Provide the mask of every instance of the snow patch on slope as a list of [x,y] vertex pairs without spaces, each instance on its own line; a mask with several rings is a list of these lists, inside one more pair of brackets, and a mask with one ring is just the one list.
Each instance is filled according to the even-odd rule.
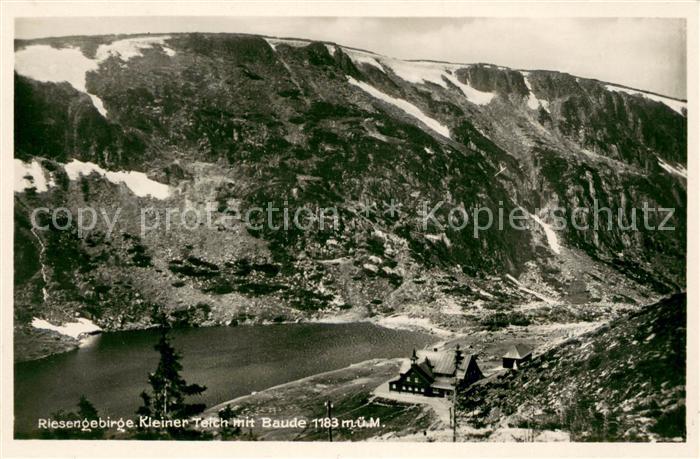
[[156,46],[160,46],[165,54],[171,57],[175,55],[175,51],[165,46],[165,40],[169,39],[169,36],[159,36],[157,37],[137,37],[114,41],[108,44],[101,45],[97,48],[96,55],[96,61],[101,62],[112,56],[117,57],[125,61],[138,57],[143,55],[142,50]]
[[50,82],[55,83],[68,82],[75,90],[89,95],[95,107],[105,117],[106,111],[102,102],[96,95],[88,93],[86,86],[86,73],[98,70],[99,62],[83,55],[79,48],[65,48],[59,49],[46,45],[33,45],[15,52],[15,71],[20,75],[42,82]]
[[441,86],[447,88],[448,86],[443,78],[446,74],[445,70],[450,66],[441,63],[425,62],[405,61],[397,59],[385,58],[381,61],[386,65],[400,78],[410,83],[419,84],[430,82]]
[[371,53],[351,49],[343,48],[343,50],[348,56],[355,65],[360,65],[365,64],[370,65],[384,72],[384,69],[376,58],[380,57]]
[[[133,171],[109,171],[91,162],[83,162],[75,159],[63,166],[70,180],[76,180],[83,176],[88,176],[95,173],[115,184],[125,184],[134,195],[141,197],[151,196],[156,199],[166,199],[171,195],[170,186],[149,179],[145,173]],[[47,174],[36,159],[29,164],[18,159],[14,159],[14,192],[23,192],[29,188],[35,187],[38,192],[44,192],[55,185],[53,178],[46,179]]]
[[492,101],[496,94],[492,92],[486,92],[478,90],[467,84],[460,82],[453,74],[454,71],[464,67],[464,65],[422,61],[406,61],[388,58],[382,58],[380,62],[388,67],[400,78],[408,82],[416,84],[421,84],[429,82],[448,88],[447,81],[458,87],[469,101],[478,105],[486,105]]
[[529,92],[527,104],[530,109],[535,110],[539,109],[540,106],[549,113],[549,103],[548,101],[537,98],[533,92],[531,85],[528,79],[528,75],[527,71],[522,73],[524,82]]
[[14,159],[14,192],[23,192],[27,189],[35,187],[37,192],[46,192],[49,187],[44,171],[39,162],[35,160],[28,164],[18,159]]
[[675,165],[675,166],[665,162],[661,158],[657,158],[659,165],[666,171],[671,174],[677,175],[683,178],[687,179],[687,169],[680,165]]
[[97,96],[93,94],[87,93],[93,104],[97,110],[102,116],[106,118],[107,116],[107,112],[106,108],[105,108],[102,100]]
[[659,102],[664,104],[673,110],[683,115],[683,109],[687,110],[687,103],[685,102],[666,97],[648,93],[645,92],[608,84],[606,84],[605,88],[610,91],[617,92],[622,92],[627,94],[641,96],[653,101]]
[[438,121],[428,116],[424,113],[416,106],[405,100],[396,98],[382,92],[372,86],[348,76],[349,83],[361,89],[372,96],[376,98],[392,105],[400,109],[412,117],[417,119],[434,131],[446,137],[450,138],[450,133],[449,128]]
[[175,51],[163,45],[169,36],[159,37],[135,37],[101,45],[97,49],[95,59],[87,58],[78,47],[71,47],[58,49],[47,45],[32,45],[15,52],[15,70],[18,74],[38,81],[56,83],[67,82],[77,91],[87,94],[98,111],[103,117],[107,117],[107,112],[101,99],[96,95],[88,92],[86,86],[86,76],[88,72],[99,70],[99,64],[111,56],[118,57],[125,61],[142,55],[142,50],[154,46],[160,46],[168,56],[175,56]]
[[100,332],[102,329],[98,326],[88,319],[78,317],[77,322],[69,322],[59,326],[51,324],[51,323],[43,319],[33,318],[31,325],[35,328],[55,331],[63,335],[78,339],[81,335],[85,335]]
[[93,163],[89,162],[83,162],[75,159],[65,165],[65,170],[71,180],[76,180],[83,175],[88,176],[94,173],[102,176],[112,183],[117,184],[125,184],[136,196],[143,197],[150,196],[157,199],[167,199],[170,195],[170,186],[149,179],[144,172],[128,171],[108,171]]
[[549,246],[552,251],[557,254],[560,254],[561,250],[561,247],[559,243],[558,238],[556,233],[550,225],[544,222],[541,218],[534,214],[529,214],[531,218],[541,226],[544,232]]
[[487,105],[494,98],[496,94],[491,92],[484,92],[476,89],[467,84],[462,83],[455,77],[446,73],[445,77],[462,91],[467,99],[471,102],[478,105]]
[[308,41],[289,39],[267,38],[263,38],[271,47],[275,52],[277,45],[284,44],[292,47],[299,48],[308,46],[312,42]]
[[324,43],[324,45],[331,56],[334,56],[336,49],[335,45]]

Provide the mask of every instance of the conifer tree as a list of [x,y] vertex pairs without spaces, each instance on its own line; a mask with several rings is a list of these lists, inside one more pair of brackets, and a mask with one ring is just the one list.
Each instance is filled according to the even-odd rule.
[[[58,421],[90,421],[99,420],[99,413],[92,403],[87,399],[85,395],[81,395],[77,406],[79,411],[66,412],[62,410],[52,414],[52,418]],[[42,438],[53,439],[98,439],[103,438],[105,433],[104,429],[87,427],[74,427],[76,428],[50,430],[42,432]]]
[[[137,410],[137,414],[162,420],[175,419],[187,419],[194,415],[201,413],[206,406],[202,403],[187,403],[187,398],[202,394],[207,388],[197,384],[188,384],[180,374],[182,369],[181,356],[170,343],[167,327],[162,327],[160,339],[154,347],[160,354],[160,360],[154,372],[149,375],[149,381],[151,388],[150,393],[146,391],[141,393],[143,405]],[[172,435],[174,432],[169,430]]]

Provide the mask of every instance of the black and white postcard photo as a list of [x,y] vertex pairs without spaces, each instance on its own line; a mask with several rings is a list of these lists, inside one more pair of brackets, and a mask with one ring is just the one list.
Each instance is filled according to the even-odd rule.
[[2,4],[1,295],[2,299],[2,457],[93,456],[438,457],[557,456],[698,457],[698,308],[687,305],[699,273],[698,208],[691,205],[698,158],[698,3],[694,1],[599,3],[349,2],[16,2]]

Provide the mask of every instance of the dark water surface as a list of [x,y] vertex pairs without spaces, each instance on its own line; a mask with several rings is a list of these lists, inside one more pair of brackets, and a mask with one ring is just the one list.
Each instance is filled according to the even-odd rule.
[[[408,357],[413,347],[419,348],[438,340],[435,336],[423,333],[383,328],[373,324],[360,322],[345,324],[289,324],[179,329],[171,332],[171,342],[183,356],[183,375],[188,382],[206,385],[207,389],[201,399],[208,406],[283,383],[326,371],[342,368],[350,364],[373,358]],[[35,430],[38,417],[47,417],[59,410],[75,411],[80,395],[85,395],[95,406],[102,417],[133,417],[140,403],[139,393],[148,388],[147,377],[157,364],[159,356],[153,348],[159,337],[158,330],[135,331],[107,333],[93,337],[87,345],[77,350],[36,361],[15,364],[15,430],[19,433]]]

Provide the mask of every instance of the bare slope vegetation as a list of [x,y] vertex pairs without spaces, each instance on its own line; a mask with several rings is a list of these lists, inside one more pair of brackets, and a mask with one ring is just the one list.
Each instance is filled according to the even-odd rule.
[[588,334],[571,339],[556,348],[537,356],[520,371],[500,373],[471,388],[461,397],[461,410],[463,422],[475,427],[496,429],[505,427],[526,428],[534,431],[563,430],[570,433],[572,441],[682,441],[685,437],[686,295],[679,294],[641,309],[611,322]]

